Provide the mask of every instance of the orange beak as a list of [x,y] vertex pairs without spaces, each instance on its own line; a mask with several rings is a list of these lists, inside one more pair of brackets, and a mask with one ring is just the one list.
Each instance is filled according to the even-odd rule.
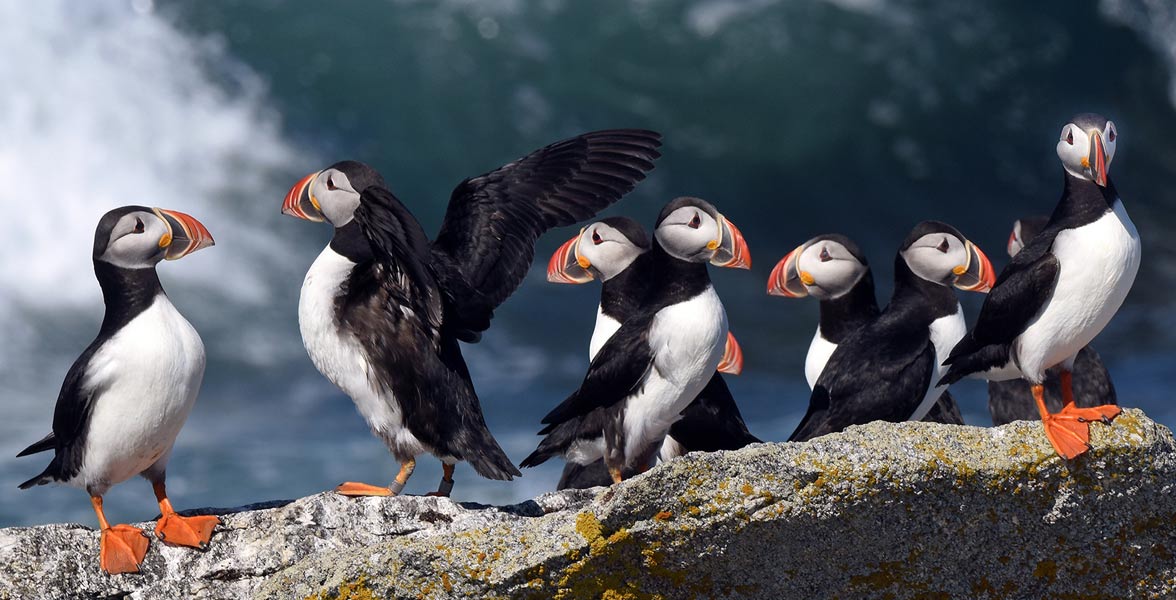
[[1107,183],[1107,175],[1106,156],[1100,133],[1096,131],[1091,132],[1091,145],[1090,154],[1088,158],[1092,177],[1093,177],[1096,184],[1102,187],[1106,187]]
[[554,283],[577,284],[586,283],[593,280],[594,276],[588,269],[591,265],[587,259],[579,255],[578,248],[583,229],[580,233],[560,246],[550,258],[547,270],[547,280]]
[[285,197],[282,209],[283,214],[315,222],[323,222],[325,218],[316,200],[310,191],[312,184],[321,171],[309,174],[298,181],[289,191]]
[[720,215],[719,219],[720,239],[713,242],[715,253],[710,262],[716,266],[723,267],[747,269],[751,268],[751,261],[750,252],[742,234],[736,226],[724,216]]
[[169,231],[160,241],[160,247],[166,248],[164,258],[168,260],[176,260],[201,249],[214,245],[214,240],[207,228],[194,218],[187,214],[176,211],[154,208],[156,214],[167,226]]
[[769,277],[767,291],[769,295],[797,298],[807,296],[808,292],[801,279],[798,267],[798,260],[806,246],[802,244],[789,253],[775,265]]
[[737,375],[741,373],[743,366],[743,352],[735,337],[728,331],[725,347],[724,354],[716,370],[719,372],[733,375]]
[[966,291],[985,293],[989,292],[996,283],[996,273],[991,263],[985,254],[971,242],[967,240],[966,245],[969,255],[968,264],[959,266],[954,270],[956,277],[954,284],[957,288]]

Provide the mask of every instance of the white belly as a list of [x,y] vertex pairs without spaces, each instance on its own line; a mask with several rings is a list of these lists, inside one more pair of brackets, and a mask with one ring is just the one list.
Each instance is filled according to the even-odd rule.
[[724,353],[728,325],[725,311],[714,289],[710,287],[693,299],[663,309],[654,317],[649,337],[654,356],[654,365],[641,391],[626,400],[624,423],[627,463],[652,444],[661,440],[672,424],[681,418],[681,413],[702,390],[713,375]]
[[942,364],[947,358],[951,351],[966,334],[967,327],[961,306],[957,305],[955,314],[936,319],[930,326],[930,339],[935,349],[935,368],[931,376],[929,387],[922,401],[908,420],[915,421],[921,421],[934,405],[947,387],[934,385],[949,369]]
[[1120,201],[1116,201],[1114,209],[1095,222],[1079,228],[1060,232],[1054,241],[1052,252],[1059,262],[1059,273],[1054,291],[1038,315],[1016,341],[1014,347],[1022,372],[1030,381],[1041,382],[1046,370],[1075,356],[1081,348],[1089,344],[1107,324],[1122,304],[1133,283],[1140,264],[1141,250],[1138,233]]
[[817,381],[820,375],[832,354],[838,346],[822,337],[819,325],[817,330],[809,347],[805,363],[805,374],[810,390],[814,388]]
[[593,333],[590,341],[589,356],[589,360],[592,360],[607,341],[621,326],[620,322],[604,314],[601,308],[598,306],[598,313]]
[[382,390],[374,383],[373,373],[365,352],[355,338],[341,329],[335,319],[335,301],[342,285],[356,264],[327,246],[313,263],[304,280],[299,303],[299,325],[305,348],[313,363],[321,373],[354,401],[358,410],[374,433],[402,460],[431,450],[413,436],[404,425],[402,412],[391,392]]
[[83,385],[88,388],[106,389],[95,400],[86,437],[82,469],[68,484],[100,490],[139,474],[158,462],[157,470],[162,470],[178,435],[198,395],[205,367],[204,346],[198,334],[162,293],[150,307],[132,320],[101,347],[93,356]]

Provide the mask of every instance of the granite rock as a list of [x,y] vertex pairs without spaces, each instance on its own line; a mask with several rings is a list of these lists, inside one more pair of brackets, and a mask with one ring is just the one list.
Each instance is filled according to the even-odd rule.
[[485,598],[918,598],[1167,597],[1176,593],[1176,446],[1170,431],[1129,409],[1110,426],[1092,424],[1092,452],[1070,463],[1057,458],[1034,421],[987,428],[918,423],[874,423],[806,443],[758,444],[739,451],[689,455],[611,488],[551,493],[517,505],[496,507],[425,497],[347,499],[330,493],[230,510],[189,511],[223,517],[208,552],[172,547],[153,541],[141,574],[107,576],[97,566],[98,533],[86,526],[66,524],[0,530],[0,599],[53,598]]

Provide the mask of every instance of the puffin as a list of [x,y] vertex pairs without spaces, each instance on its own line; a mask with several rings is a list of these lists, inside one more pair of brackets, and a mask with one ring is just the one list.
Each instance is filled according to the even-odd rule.
[[[593,359],[607,340],[631,316],[637,313],[650,295],[653,279],[649,237],[639,222],[627,217],[609,217],[588,225],[554,252],[548,266],[548,280],[555,283],[580,284],[599,279],[601,283],[601,297],[594,330],[589,347],[589,362]],[[761,441],[751,434],[721,374],[738,374],[742,369],[742,352],[734,336],[728,333],[727,347],[717,370],[707,385],[671,427],[658,452],[658,459],[664,462],[690,451],[734,450]],[[611,479],[601,458],[587,465],[568,461],[556,489],[597,487],[611,484]],[[574,442],[566,441],[557,445],[565,447],[574,443],[595,447],[602,445],[603,428],[588,418],[568,421],[559,426],[553,440],[570,435]],[[596,409],[603,414],[607,409]]]
[[101,217],[95,231],[92,260],[106,309],[98,334],[70,367],[62,384],[55,407],[51,433],[17,454],[21,457],[51,450],[55,456],[41,473],[20,484],[20,489],[57,482],[87,491],[100,526],[100,568],[110,574],[138,572],[150,544],[143,530],[126,524],[110,525],[104,514],[103,497],[112,486],[140,474],[151,483],[162,515],[155,525],[155,534],[164,543],[206,549],[219,518],[212,516],[180,517],[173,507],[165,489],[166,470],[174,443],[199,393],[205,368],[205,350],[199,334],[170,301],[157,276],[156,265],[163,260],[178,260],[215,242],[203,224],[183,212],[134,205],[113,209]]
[[[650,250],[644,255],[649,262],[650,291],[642,303],[598,349],[579,388],[543,418],[545,439],[520,465],[531,468],[560,453],[568,460],[585,466],[602,457],[613,483],[619,483],[627,472],[647,469],[664,436],[711,380],[730,346],[726,312],[710,281],[707,264],[732,268],[750,268],[750,253],[739,229],[710,203],[695,197],[678,197],[667,204],[657,218]],[[580,253],[575,264],[582,269],[591,269],[591,261],[582,255],[587,247],[578,244],[571,254]],[[598,443],[585,443],[583,431],[602,431]]]
[[[951,352],[945,364],[950,367],[941,381],[947,384],[969,375],[997,381],[1020,378],[1027,380],[1047,437],[1058,455],[1070,461],[1089,450],[1089,423],[1095,420],[1108,423],[1122,411],[1116,404],[1081,408],[1075,402],[1072,379],[1078,353],[1110,322],[1131,289],[1141,262],[1140,236],[1108,174],[1119,136],[1114,123],[1103,115],[1085,112],[1072,118],[1062,129],[1055,149],[1063,167],[1063,192],[1046,226],[1012,257],[983,304],[975,325]],[[1058,367],[1063,406],[1058,413],[1050,413],[1045,403],[1044,386],[1048,369]]]
[[[833,233],[819,235],[798,246],[778,262],[769,275],[767,290],[769,295],[793,298],[812,296],[819,300],[819,323],[806,355],[805,366],[806,381],[812,391],[831,354],[851,333],[877,318],[880,312],[876,299],[873,277],[865,255],[857,245],[845,235]],[[944,392],[922,420],[950,424],[964,424],[958,406],[948,391]]]
[[808,411],[788,441],[804,441],[854,425],[880,420],[895,422],[921,420],[947,387],[937,383],[944,370],[940,363],[966,330],[962,309],[951,287],[967,291],[987,292],[995,278],[991,263],[981,250],[952,226],[938,221],[923,221],[915,226],[900,247],[895,260],[895,284],[890,302],[878,316],[852,333],[836,347],[813,387]]
[[[1082,408],[1117,404],[1117,396],[1109,374],[1096,351],[1089,344],[1079,351],[1074,364],[1072,381],[1076,406]],[[994,427],[1018,420],[1033,420],[1039,417],[1029,385],[1022,378],[1003,381],[988,381],[988,406]],[[1049,216],[1041,215],[1015,220],[1007,245],[1008,255],[1012,257],[1048,223]],[[1051,412],[1058,412],[1062,407],[1060,383],[1056,367],[1046,373],[1044,396],[1047,409]]]
[[467,461],[481,477],[507,481],[520,474],[489,431],[458,342],[475,343],[489,326],[494,310],[519,286],[531,266],[536,239],[547,230],[588,219],[632,190],[653,168],[662,137],[657,132],[634,129],[594,131],[554,143],[492,171],[460,182],[452,193],[439,233],[432,241],[374,168],[358,161],[343,161],[304,177],[293,186],[283,201],[283,214],[334,226],[333,238],[311,266],[301,287],[299,325],[305,348],[317,369],[353,400],[375,436],[382,440],[401,467],[393,482],[386,486],[345,481],[335,491],[344,496],[386,496],[400,494],[414,470],[417,455],[428,453],[441,460],[444,473],[435,495],[450,495],[456,462]]

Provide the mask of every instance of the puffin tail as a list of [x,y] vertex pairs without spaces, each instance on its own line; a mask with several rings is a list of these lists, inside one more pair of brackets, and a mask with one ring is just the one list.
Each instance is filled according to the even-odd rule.
[[548,425],[538,433],[546,436],[541,440],[536,449],[519,464],[523,467],[528,468],[538,466],[555,456],[565,454],[578,437],[582,437],[580,429],[591,430],[590,424],[579,420],[572,420],[553,425]]
[[943,364],[949,367],[948,372],[935,384],[939,386],[950,385],[970,375],[1005,366],[1009,360],[1009,346],[1005,344],[995,344],[979,345],[974,342],[970,335],[960,341]]
[[475,450],[471,452],[466,452],[464,458],[474,469],[480,475],[488,479],[508,481],[522,475],[486,428],[483,426],[475,443]]
[[56,460],[49,464],[44,471],[19,485],[19,489],[28,489],[35,486],[47,484],[53,482],[56,478],[57,464]]
[[16,455],[18,457],[26,456],[54,449],[56,444],[55,434],[51,432],[42,439],[26,448]]

